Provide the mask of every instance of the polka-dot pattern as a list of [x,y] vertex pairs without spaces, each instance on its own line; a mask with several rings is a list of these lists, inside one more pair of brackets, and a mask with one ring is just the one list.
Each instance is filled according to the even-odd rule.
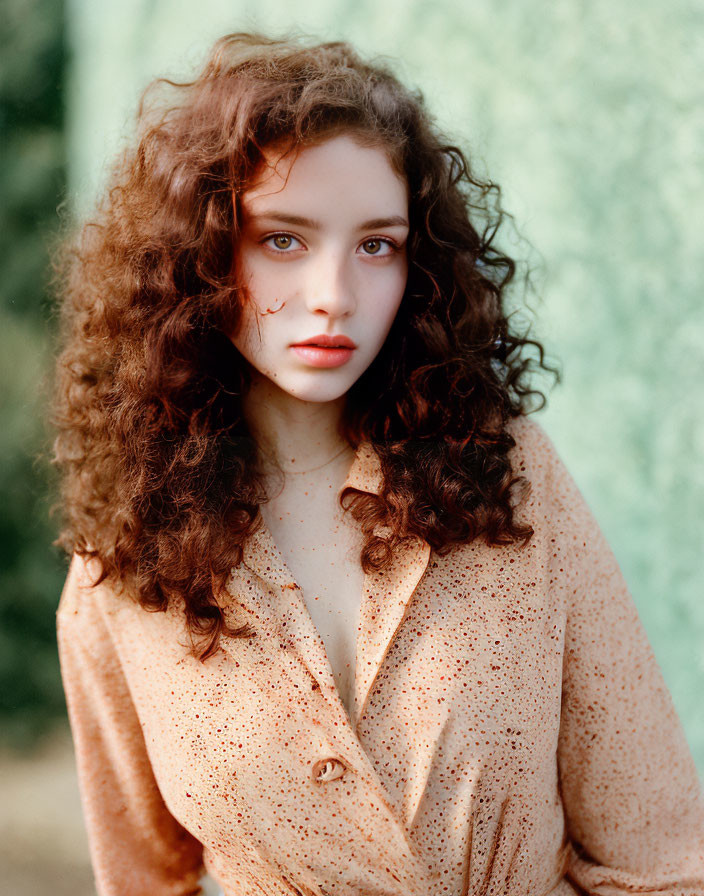
[[[77,556],[72,561],[57,616],[60,655],[99,896],[171,896],[197,893],[203,863],[228,896],[437,896],[567,894],[704,894],[704,795],[679,719],[616,561],[581,495],[542,428],[530,419],[513,420],[515,466],[533,483],[519,510],[536,531],[526,548],[472,543],[439,557],[421,540],[412,541],[387,572],[366,576],[358,629],[355,698],[350,715],[341,701],[323,642],[267,526],[256,531],[220,600],[231,622],[249,621],[256,634],[251,640],[224,640],[223,650],[203,664],[190,656],[182,612],[150,613],[104,584],[92,592],[84,586],[86,570]],[[365,443],[358,450],[346,483],[365,491],[378,491],[381,476],[375,452]]]

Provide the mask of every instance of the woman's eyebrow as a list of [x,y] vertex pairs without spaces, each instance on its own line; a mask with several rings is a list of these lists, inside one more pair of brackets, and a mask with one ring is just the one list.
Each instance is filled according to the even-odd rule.
[[[304,227],[315,230],[319,230],[323,227],[319,221],[303,216],[288,214],[272,210],[265,212],[248,214],[247,218],[252,221],[270,220],[295,226]],[[359,230],[366,230],[397,226],[409,227],[408,220],[399,214],[386,217],[380,217],[368,220],[359,225]]]

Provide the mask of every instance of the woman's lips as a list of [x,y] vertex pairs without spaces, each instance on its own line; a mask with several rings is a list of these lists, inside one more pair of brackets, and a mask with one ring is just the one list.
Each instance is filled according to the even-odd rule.
[[348,361],[352,356],[354,349],[343,347],[334,347],[330,348],[307,344],[309,345],[295,345],[291,346],[298,356],[311,366],[321,368],[332,368],[340,366]]

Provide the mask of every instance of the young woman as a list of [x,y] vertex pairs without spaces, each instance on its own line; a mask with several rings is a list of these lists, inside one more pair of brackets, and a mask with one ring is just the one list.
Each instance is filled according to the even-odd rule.
[[139,143],[120,160],[101,205],[66,250],[54,413],[64,519],[58,542],[72,557],[57,616],[60,657],[99,896],[197,894],[204,867],[227,895],[384,896],[704,894],[704,797],[680,722],[613,554],[545,432],[530,418],[538,344],[512,331],[505,296],[516,265],[496,247],[496,187],[473,176],[461,151],[443,142],[419,95],[342,43],[314,44],[238,34],[220,39],[199,77],[189,83],[160,82],[166,96],[142,109]]

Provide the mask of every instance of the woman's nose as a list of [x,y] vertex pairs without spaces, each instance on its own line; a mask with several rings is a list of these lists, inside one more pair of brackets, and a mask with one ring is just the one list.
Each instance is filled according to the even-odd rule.
[[310,274],[306,288],[306,299],[308,310],[314,313],[321,311],[336,317],[351,313],[356,306],[352,267],[348,260],[335,251],[323,253],[311,263]]

